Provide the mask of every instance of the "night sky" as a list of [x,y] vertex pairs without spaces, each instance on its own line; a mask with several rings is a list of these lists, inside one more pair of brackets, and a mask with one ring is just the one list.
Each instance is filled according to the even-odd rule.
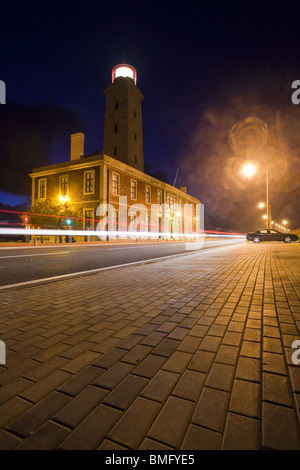
[[[144,156],[147,171],[173,184],[178,167],[177,186],[188,186],[188,192],[205,203],[206,227],[245,231],[259,228],[264,225],[257,203],[265,199],[265,184],[263,170],[268,169],[270,176],[270,194],[273,220],[280,222],[287,218],[292,229],[300,228],[300,106],[292,103],[292,82],[300,79],[300,45],[299,2],[216,1],[212,2],[135,1],[87,2],[11,2],[1,6],[0,53],[0,79],[6,83],[6,105],[0,106],[0,209],[5,204],[13,207],[28,200],[30,193],[30,178],[25,176],[35,167],[69,160],[70,133],[85,132],[85,154],[102,149],[105,97],[102,91],[111,81],[111,71],[114,65],[121,63],[125,53],[127,62],[137,68],[137,85],[144,94],[143,109]],[[240,169],[248,161],[255,163],[260,171],[251,180],[241,176]],[[246,119],[248,126],[241,126],[237,136],[235,124]],[[268,132],[262,146],[262,130],[266,127]]]

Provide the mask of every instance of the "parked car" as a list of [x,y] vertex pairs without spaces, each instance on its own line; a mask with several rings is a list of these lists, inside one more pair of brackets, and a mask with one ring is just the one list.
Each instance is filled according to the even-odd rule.
[[298,236],[294,234],[288,233],[283,233],[278,231],[274,229],[260,229],[255,232],[249,233],[246,236],[246,237],[248,241],[252,241],[256,243],[258,243],[261,241],[284,241],[285,243],[289,243],[293,241],[297,241],[298,240]]

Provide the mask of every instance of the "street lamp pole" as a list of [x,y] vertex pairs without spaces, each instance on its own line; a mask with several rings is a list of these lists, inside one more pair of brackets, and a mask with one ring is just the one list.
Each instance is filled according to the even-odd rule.
[[267,229],[271,228],[270,227],[270,214],[269,197],[269,179],[268,170],[265,171],[266,175],[266,200],[267,218]]

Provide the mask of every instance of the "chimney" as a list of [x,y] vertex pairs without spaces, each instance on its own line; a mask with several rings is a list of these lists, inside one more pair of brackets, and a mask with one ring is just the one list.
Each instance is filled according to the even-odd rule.
[[71,161],[80,159],[84,154],[84,139],[85,135],[81,132],[70,135],[72,136],[71,137],[71,148],[70,157]]
[[187,193],[187,187],[185,186],[183,187],[178,188],[182,191],[182,192]]

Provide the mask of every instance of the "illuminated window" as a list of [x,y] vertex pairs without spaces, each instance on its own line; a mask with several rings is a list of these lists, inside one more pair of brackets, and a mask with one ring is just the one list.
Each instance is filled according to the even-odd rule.
[[84,210],[84,220],[85,230],[93,230],[94,226],[94,213],[93,209],[86,209],[88,210]]
[[38,182],[38,198],[41,199],[45,199],[46,197],[46,184],[47,180],[45,179],[40,179]]
[[131,180],[131,199],[137,199],[137,182],[133,180]]
[[113,194],[118,195],[119,193],[119,186],[120,178],[119,174],[113,173],[112,176],[112,190]]
[[68,175],[65,175],[60,177],[60,192],[61,196],[64,196],[68,195],[69,178]]
[[146,190],[145,197],[146,203],[150,203],[151,201],[151,191],[150,186],[146,186]]
[[90,193],[94,193],[94,171],[86,171],[84,174],[84,192],[85,194]]
[[159,190],[158,189],[157,198],[158,204],[161,205],[162,203],[162,192]]

